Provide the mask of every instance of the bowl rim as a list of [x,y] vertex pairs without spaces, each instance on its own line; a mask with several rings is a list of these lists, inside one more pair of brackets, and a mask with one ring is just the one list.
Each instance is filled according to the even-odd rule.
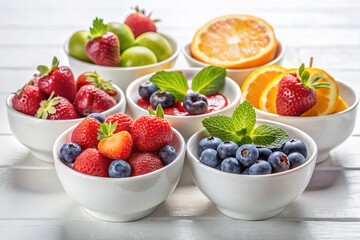
[[172,42],[175,47],[175,48],[172,55],[166,59],[162,61],[152,64],[142,66],[130,67],[115,67],[98,65],[94,63],[86,62],[78,59],[69,54],[68,49],[68,44],[70,40],[71,37],[68,38],[63,45],[63,50],[68,57],[70,59],[81,64],[85,65],[90,69],[94,68],[94,67],[103,69],[104,70],[114,70],[118,71],[135,70],[141,70],[159,66],[164,65],[176,59],[180,53],[180,49],[178,44],[175,40],[174,38],[169,35],[163,33],[157,32],[161,35]]
[[[278,45],[278,49],[276,55],[276,57],[271,61],[265,64],[258,66],[250,68],[232,69],[225,69],[229,72],[232,73],[236,73],[244,71],[244,72],[251,71],[251,72],[261,67],[270,65],[274,65],[274,63],[279,62],[285,56],[286,48],[284,44],[278,39],[277,38]],[[202,67],[210,66],[210,64],[204,63],[192,57],[190,53],[190,47],[191,43],[188,43],[181,48],[182,52],[185,58],[190,60],[196,63],[197,64],[204,66]]]
[[[55,120],[43,119],[28,115],[20,112],[14,109],[12,104],[12,100],[15,95],[15,93],[11,93],[7,98],[6,100],[6,104],[8,111],[15,115],[24,119],[28,119],[32,121],[43,122],[57,122],[61,123],[62,122],[77,122],[83,119],[87,117],[82,117],[74,119]],[[113,84],[112,85],[116,90],[119,95],[119,102],[115,105],[109,109],[101,113],[105,115],[105,116],[109,114],[113,109],[124,104],[125,104],[126,107],[126,97],[124,93],[117,85]]]
[[180,142],[180,148],[177,156],[170,164],[166,165],[159,169],[149,173],[143,175],[127,177],[128,178],[119,178],[103,177],[88,175],[74,170],[61,160],[58,156],[57,149],[60,143],[60,139],[64,138],[65,136],[70,134],[78,125],[76,125],[71,127],[58,136],[53,146],[52,152],[54,161],[55,171],[65,171],[69,174],[72,174],[82,178],[86,178],[90,180],[102,181],[111,182],[116,182],[127,183],[141,180],[145,180],[152,177],[153,175],[160,174],[165,171],[169,168],[175,165],[175,162],[178,162],[183,157],[181,156],[186,154],[186,143],[183,137],[175,128],[171,127],[174,135],[176,135]]
[[206,134],[206,129],[204,128],[198,131],[191,136],[187,142],[186,150],[188,155],[190,155],[190,161],[194,162],[198,166],[206,171],[211,171],[222,176],[226,176],[232,178],[270,178],[281,177],[290,174],[306,167],[316,161],[318,150],[317,145],[313,139],[309,135],[303,131],[299,129],[286,124],[281,123],[273,121],[262,119],[257,119],[256,124],[263,123],[274,125],[283,128],[283,127],[291,129],[298,132],[304,136],[307,140],[313,146],[315,151],[309,156],[307,156],[308,160],[303,164],[295,168],[285,171],[277,173],[273,173],[264,175],[253,175],[235,174],[224,172],[220,170],[213,168],[201,163],[198,157],[195,157],[194,153],[190,151],[190,145],[193,144],[194,139],[199,135],[205,132]]
[[[195,115],[182,116],[165,114],[166,118],[173,119],[190,119],[202,117],[207,117],[219,114],[235,105],[240,103],[241,99],[241,92],[240,87],[234,80],[227,76],[225,78],[225,84],[230,84],[232,88],[236,89],[235,99],[229,104],[225,107],[219,110],[203,114]],[[151,73],[138,78],[130,83],[126,90],[126,93],[125,93],[127,100],[128,105],[135,106],[136,110],[140,111],[144,114],[148,114],[147,110],[142,108],[137,105],[135,101],[131,98],[130,94],[134,91],[135,85],[143,81],[156,73],[155,71],[155,73]],[[180,68],[172,69],[166,69],[161,71],[180,71],[184,72],[189,71],[194,71],[198,72],[204,68],[198,67],[193,67],[191,68],[186,68],[178,69]]]
[[315,119],[328,119],[337,116],[345,114],[351,111],[356,108],[359,103],[359,96],[357,92],[348,84],[342,81],[336,80],[337,83],[345,87],[346,88],[353,94],[354,98],[354,103],[351,105],[346,109],[340,112],[329,114],[328,115],[314,116],[303,117],[295,116],[285,116],[277,114],[271,113],[255,108],[254,108],[256,112],[258,112],[264,115],[265,116],[271,116],[272,118],[279,117],[280,117],[284,119],[301,119],[306,122],[306,119],[314,120]]

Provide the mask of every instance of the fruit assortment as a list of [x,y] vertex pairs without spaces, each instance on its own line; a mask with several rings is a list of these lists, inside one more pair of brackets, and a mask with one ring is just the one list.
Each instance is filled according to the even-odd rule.
[[190,46],[190,50],[192,57],[204,63],[229,69],[240,69],[257,67],[270,62],[276,57],[278,47],[278,43],[273,29],[271,25],[265,21],[257,17],[248,15],[236,14],[219,17],[209,21],[196,31]]
[[152,115],[143,116],[133,121],[131,117],[122,113],[116,113],[106,117],[98,113],[88,115],[81,123],[74,128],[71,137],[71,142],[64,143],[59,151],[59,155],[62,160],[75,170],[82,173],[93,176],[120,178],[143,175],[159,169],[166,165],[170,164],[177,156],[177,152],[175,148],[170,145],[173,137],[171,128],[168,122],[163,119],[163,111],[160,105]]
[[94,18],[92,26],[89,31],[79,31],[73,34],[69,41],[69,54],[80,60],[89,62],[104,66],[121,67],[131,67],[148,65],[163,61],[168,58],[173,54],[173,50],[167,39],[157,32],[157,28],[155,24],[158,20],[154,20],[150,19],[150,15],[146,15],[144,10],[134,7],[135,12],[127,16],[124,23],[114,22],[104,23],[103,19],[99,18]]
[[204,119],[202,123],[211,136],[201,139],[198,144],[198,155],[200,162],[210,167],[218,169],[224,172],[249,175],[262,175],[281,172],[298,167],[306,162],[307,152],[307,148],[304,142],[298,139],[289,139],[288,135],[280,128],[266,124],[261,124],[255,127],[256,118],[254,109],[249,102],[245,101],[235,110],[232,117],[222,116],[215,116]]
[[278,66],[267,66],[260,68],[252,73],[245,81],[242,86],[242,91],[244,99],[249,101],[255,107],[261,110],[285,116],[299,116],[303,117],[312,116],[321,116],[341,112],[349,107],[339,94],[337,82],[328,73],[323,70],[312,67],[312,59],[310,67],[306,69],[303,63],[298,69],[288,69]]
[[189,86],[189,81],[180,71],[161,71],[154,74],[149,81],[143,83],[139,86],[138,91],[140,97],[137,101],[137,104],[144,109],[155,109],[159,104],[164,110],[165,114],[185,116],[203,114],[219,110],[227,106],[229,102],[228,98],[218,92],[224,85],[226,73],[225,69],[219,67],[211,66],[203,69],[191,80],[191,89]]
[[76,81],[70,68],[66,66],[59,66],[59,61],[55,56],[51,67],[39,65],[38,68],[39,73],[22,88],[16,92],[12,100],[12,104],[15,110],[28,115],[43,119],[58,120],[74,119],[86,116],[92,113],[99,113],[107,110],[116,105],[116,101],[113,97],[118,94],[110,82],[103,79],[95,72],[87,72],[80,75]]

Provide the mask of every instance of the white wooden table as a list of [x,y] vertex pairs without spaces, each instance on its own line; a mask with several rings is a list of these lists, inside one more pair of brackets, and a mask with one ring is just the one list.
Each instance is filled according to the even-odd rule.
[[[287,47],[285,66],[298,66],[303,61],[307,62],[310,56],[314,57],[316,66],[325,69],[336,78],[347,82],[360,91],[360,0],[323,0],[319,1],[307,0],[241,1],[237,0],[195,1],[186,0],[178,1],[155,0],[151,1],[110,0],[106,1],[87,0],[37,1],[11,0],[0,0],[0,100],[1,104],[0,111],[0,239],[10,240],[15,239],[53,240],[62,239],[253,239],[360,239],[360,124],[357,124],[352,136],[340,146],[332,151],[330,159],[317,166],[317,170],[325,169],[330,166],[338,166],[343,169],[331,186],[321,189],[306,191],[295,201],[285,208],[281,214],[269,220],[252,222],[231,219],[219,213],[211,202],[194,185],[180,185],[168,199],[159,206],[153,214],[139,221],[126,223],[108,223],[93,218],[65,194],[57,178],[53,165],[41,162],[31,156],[29,150],[20,144],[12,135],[7,121],[5,100],[9,93],[18,89],[33,75],[38,64],[49,64],[54,55],[59,56],[63,65],[68,63],[62,48],[63,43],[76,30],[87,29],[95,16],[103,17],[107,21],[123,21],[129,7],[137,4],[153,12],[153,16],[163,20],[158,25],[160,30],[175,37],[180,46],[190,42],[195,30],[211,18],[230,13],[244,13],[256,15],[265,19],[273,25],[279,38]],[[176,68],[187,67],[184,57],[180,55]]]

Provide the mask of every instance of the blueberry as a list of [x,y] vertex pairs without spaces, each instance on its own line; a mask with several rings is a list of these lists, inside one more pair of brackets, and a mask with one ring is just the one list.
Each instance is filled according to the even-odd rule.
[[159,152],[159,157],[164,165],[168,165],[169,164],[177,157],[177,153],[175,148],[169,145],[165,145]]
[[82,151],[81,147],[77,144],[72,142],[68,142],[68,143],[63,144],[61,148],[60,149],[60,158],[64,161],[68,163],[74,163],[74,162],[78,155],[79,156]]
[[269,156],[268,161],[270,164],[272,168],[274,173],[285,171],[290,169],[290,164],[288,158],[286,154],[280,151],[275,151]]
[[266,160],[267,162],[268,158],[272,152],[273,151],[268,148],[258,148],[259,154],[259,159]]
[[197,115],[202,114],[206,112],[208,108],[208,104],[206,96],[203,95],[198,93],[193,92],[188,94],[187,94],[183,102],[183,105],[187,112],[192,115]]
[[103,123],[104,122],[106,118],[105,115],[104,115],[100,113],[92,113],[90,114],[86,117],[91,118],[97,119],[100,123]]
[[296,152],[297,152],[301,153],[306,159],[307,155],[307,149],[305,143],[300,140],[296,139],[292,139],[286,142],[285,143],[283,147],[283,152],[288,155],[291,153]]
[[254,164],[250,166],[248,171],[249,175],[260,175],[271,174],[272,170],[272,168],[269,162],[262,160],[257,160]]
[[301,165],[306,161],[305,157],[301,154],[297,152],[294,152],[290,154],[289,153],[288,157],[290,164],[290,169],[296,168],[297,167]]
[[125,178],[130,176],[131,174],[131,167],[129,163],[123,160],[116,160],[112,161],[108,169],[108,173],[110,177],[115,178]]
[[223,159],[230,157],[234,157],[236,156],[236,152],[239,146],[234,142],[230,141],[226,141],[222,143],[217,147],[217,149],[218,155]]
[[202,152],[206,149],[210,148],[216,150],[217,150],[217,148],[222,142],[223,141],[219,138],[215,137],[210,136],[212,137],[206,137],[199,141],[198,146],[198,155],[200,156]]
[[221,163],[221,171],[231,173],[240,174],[241,170],[241,167],[237,159],[233,157],[231,157],[224,159]]
[[221,160],[218,155],[216,150],[212,149],[205,149],[201,154],[200,158],[200,162],[201,162],[206,165],[214,168],[218,166],[219,165]]
[[160,104],[162,108],[166,108],[173,107],[175,104],[175,99],[174,95],[164,91],[160,91],[158,92],[154,92],[150,97],[150,103],[152,107],[156,108],[158,104]]
[[246,168],[241,174],[245,175],[249,175],[249,168]]
[[250,166],[251,165],[257,160],[258,160],[259,154],[259,152],[255,145],[251,144],[245,144],[241,146],[240,146],[237,151],[236,154],[236,159],[242,164],[246,167]]
[[138,89],[138,92],[141,98],[143,98],[145,100],[149,100],[151,95],[159,89],[154,83],[148,81],[141,84]]

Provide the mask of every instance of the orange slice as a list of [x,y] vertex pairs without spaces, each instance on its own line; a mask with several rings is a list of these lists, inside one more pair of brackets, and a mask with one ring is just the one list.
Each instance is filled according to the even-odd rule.
[[191,45],[191,52],[193,57],[208,64],[231,69],[250,68],[262,65],[272,61],[275,57],[277,49],[277,41],[272,26],[263,20],[253,16],[236,14],[238,15],[228,15],[216,18],[208,22],[197,31],[194,36]]
[[[316,116],[325,115],[333,113],[336,108],[338,101],[338,87],[336,82],[329,74],[322,70],[315,68],[306,68],[305,70],[309,72],[310,78],[315,75],[320,73],[324,76],[317,83],[329,83],[331,88],[320,88],[315,90],[317,95],[317,100],[315,105],[310,109],[306,112],[300,116]],[[296,73],[298,69],[291,69],[276,77],[265,87],[260,97],[259,105],[259,109],[273,113],[277,113],[276,108],[276,100],[278,89],[278,85],[283,76],[289,73]]]
[[336,107],[333,113],[337,113],[345,110],[349,107],[347,103],[339,96],[338,98]]
[[253,107],[258,108],[259,108],[259,102],[260,96],[263,90],[270,81],[271,81],[277,76],[286,71],[286,69],[280,66],[275,65],[271,65],[269,66],[265,66],[258,69],[251,73],[244,82],[241,88],[242,92],[242,95],[243,99],[249,101],[252,105]]

